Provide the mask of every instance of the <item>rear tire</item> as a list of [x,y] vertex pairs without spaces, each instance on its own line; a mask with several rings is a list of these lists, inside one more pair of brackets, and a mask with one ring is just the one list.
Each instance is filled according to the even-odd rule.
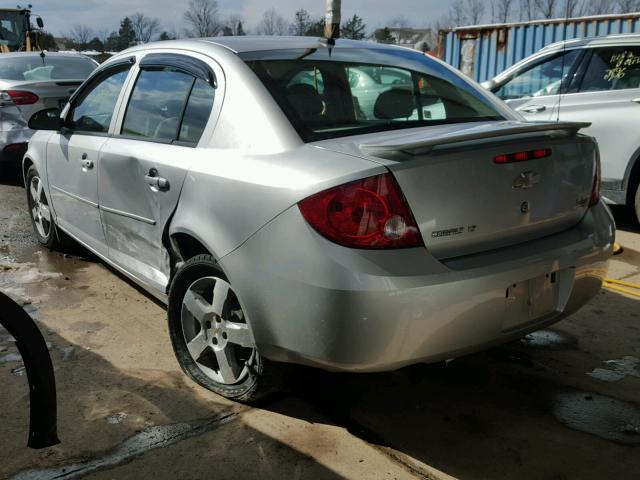
[[169,292],[168,307],[169,331],[175,355],[183,371],[193,380],[202,386],[231,400],[250,403],[260,399],[279,389],[283,377],[282,372],[288,366],[268,361],[260,356],[237,297],[212,255],[197,255],[183,264],[173,278]]
[[40,176],[36,168],[32,165],[27,171],[25,188],[27,197],[29,212],[34,233],[39,243],[49,249],[54,250],[61,250],[66,244],[64,235],[56,226],[47,196]]

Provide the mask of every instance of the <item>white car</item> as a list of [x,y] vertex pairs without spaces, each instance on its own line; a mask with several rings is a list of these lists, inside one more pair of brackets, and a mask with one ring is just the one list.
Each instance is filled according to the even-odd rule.
[[508,104],[529,119],[539,121],[582,121],[592,123],[583,132],[596,138],[599,145],[602,165],[602,193],[607,203],[632,206],[640,222],[640,35],[630,34],[586,39],[570,40],[550,45],[515,65],[493,79],[483,84]]

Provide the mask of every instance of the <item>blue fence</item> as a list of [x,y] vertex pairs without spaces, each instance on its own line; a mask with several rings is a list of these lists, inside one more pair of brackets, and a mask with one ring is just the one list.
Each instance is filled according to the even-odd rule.
[[633,14],[598,16],[564,19],[542,20],[518,23],[461,27],[449,30],[440,30],[438,54],[445,61],[479,82],[490,79],[507,68],[532,54],[549,44],[567,39],[591,37],[630,33],[640,33],[640,13]]

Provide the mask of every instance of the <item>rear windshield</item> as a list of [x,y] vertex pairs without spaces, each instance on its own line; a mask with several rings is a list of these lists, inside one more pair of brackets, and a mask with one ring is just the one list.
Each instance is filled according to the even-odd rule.
[[367,133],[424,126],[487,120],[498,120],[503,118],[493,105],[463,80],[436,62],[419,53],[389,50],[363,49],[334,49],[331,55],[324,48],[317,51],[292,50],[244,54],[244,59],[266,86],[304,141],[311,141]]
[[44,80],[86,79],[92,71],[96,68],[97,64],[89,58],[79,56],[77,57],[60,57],[46,56],[42,59],[39,55],[35,56],[30,56],[18,57],[12,56],[10,57],[0,58],[0,79],[5,80],[23,80],[27,81]]

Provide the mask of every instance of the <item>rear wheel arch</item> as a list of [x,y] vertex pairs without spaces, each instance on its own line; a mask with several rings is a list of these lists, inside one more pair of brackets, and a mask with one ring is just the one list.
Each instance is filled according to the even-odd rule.
[[29,168],[35,164],[33,160],[29,157],[25,157],[23,160],[22,165],[22,174],[24,183],[26,186],[26,181],[27,175]]

